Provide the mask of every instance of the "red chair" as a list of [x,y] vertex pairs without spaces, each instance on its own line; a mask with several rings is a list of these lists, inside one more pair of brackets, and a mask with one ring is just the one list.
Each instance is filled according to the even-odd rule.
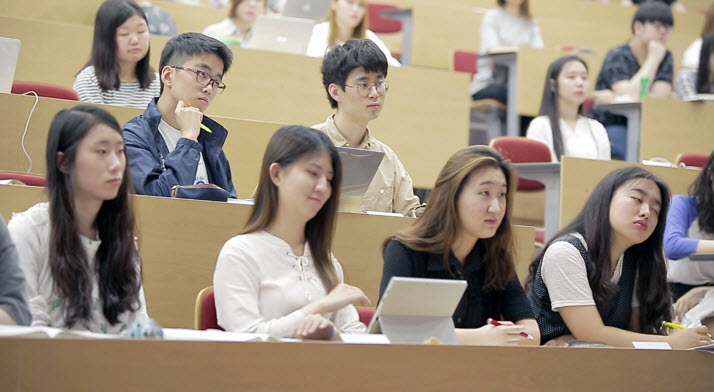
[[676,158],[676,164],[679,166],[683,165],[689,167],[694,167],[703,168],[706,164],[708,160],[709,156],[704,154],[690,153],[680,153]]
[[357,307],[360,322],[361,322],[367,326],[369,326],[370,323],[376,310],[377,309],[371,308]]
[[195,307],[195,317],[194,328],[198,330],[205,330],[210,329],[225,330],[220,326],[218,325],[216,311],[213,286],[209,286],[201,290],[197,295]]
[[478,72],[477,65],[478,53],[473,51],[461,50],[455,50],[453,53],[453,70],[459,72],[471,73],[471,77]]
[[34,174],[13,172],[1,171],[0,174],[0,180],[16,180],[21,182],[26,185],[31,186],[46,187],[46,178],[43,176]]
[[12,86],[11,93],[16,94],[23,94],[29,91],[35,91],[37,95],[43,97],[61,99],[79,101],[79,98],[76,92],[70,89],[60,86],[49,84],[34,82],[19,82],[15,81]]
[[[500,152],[504,157],[514,163],[524,163],[551,162],[551,154],[548,146],[540,142],[522,137],[499,137],[491,140],[489,145]],[[534,191],[544,189],[544,185],[537,181],[519,178],[517,191]],[[543,228],[537,228],[535,234],[535,240],[539,243],[544,243],[545,235]]]
[[[514,163],[524,163],[551,162],[551,154],[548,146],[540,142],[522,137],[498,137],[491,140],[489,146],[499,151],[504,157]],[[544,185],[537,181],[523,179],[519,178],[517,190],[522,191],[531,191],[544,189]]]
[[395,5],[384,3],[368,3],[367,8],[368,28],[376,33],[394,33],[402,30],[402,22],[397,20],[386,18],[379,14],[383,11],[399,9],[399,7]]

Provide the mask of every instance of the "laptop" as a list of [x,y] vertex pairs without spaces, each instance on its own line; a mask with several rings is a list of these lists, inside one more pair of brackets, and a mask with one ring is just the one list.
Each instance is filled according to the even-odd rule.
[[284,17],[277,15],[260,15],[252,29],[252,37],[249,41],[244,43],[243,47],[250,48],[305,55],[315,22],[314,20]]
[[392,277],[379,303],[375,313],[367,329],[367,333],[382,333],[386,335],[391,343],[412,343],[419,344],[433,336],[445,344],[457,344],[456,336],[452,316],[467,286],[467,281],[400,277]]
[[21,44],[21,40],[10,38],[0,37],[0,93],[10,93],[11,91]]
[[342,164],[342,169],[343,175],[341,188],[340,207],[340,211],[353,212],[363,212],[359,210],[362,199],[374,177],[384,156],[384,152],[362,149],[346,147],[336,147]]
[[323,20],[326,18],[330,5],[330,0],[285,0],[285,4],[281,14],[284,16],[289,17],[319,20]]

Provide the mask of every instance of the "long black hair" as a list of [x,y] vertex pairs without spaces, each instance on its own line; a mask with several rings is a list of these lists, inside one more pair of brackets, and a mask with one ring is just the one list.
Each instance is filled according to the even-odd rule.
[[[95,255],[94,271],[90,270],[80,239],[78,224],[75,219],[75,204],[73,184],[74,165],[78,146],[94,126],[101,124],[108,126],[121,135],[121,129],[116,119],[105,110],[95,106],[82,105],[62,110],[55,116],[50,126],[46,149],[47,183],[51,227],[50,231],[49,262],[56,292],[63,301],[65,325],[71,328],[77,321],[87,325],[92,313],[92,275],[96,273],[104,317],[112,324],[117,324],[120,313],[137,310],[140,306],[141,268],[134,238],[135,221],[128,194],[133,191],[128,163],[125,167],[122,183],[115,198],[104,201],[95,219],[95,223],[101,243]],[[64,155],[61,163],[57,162],[60,151]]]
[[712,86],[714,82],[710,77],[712,70],[710,64],[710,60],[711,56],[714,52],[714,31],[703,36],[697,73],[696,89],[698,94],[707,94],[712,93]]
[[[146,16],[142,8],[134,0],[106,0],[98,9],[95,17],[94,36],[90,58],[85,66],[94,66],[95,75],[100,87],[103,91],[119,89],[121,83],[118,74],[118,68],[116,34],[117,28],[132,16],[137,15],[143,18],[148,23]],[[150,53],[150,48],[146,54],[136,65],[135,73],[142,89],[148,88],[155,77],[155,72],[149,63]]]
[[[559,161],[565,150],[560,125],[560,114],[558,88],[558,78],[565,64],[572,61],[577,61],[581,63],[588,69],[586,62],[578,56],[564,56],[552,62],[547,70],[539,115],[544,115],[548,117],[551,128],[554,152],[557,160]],[[578,111],[581,115],[583,111],[583,103],[579,107]]]
[[714,150],[709,157],[707,162],[690,188],[690,195],[694,196],[697,203],[697,217],[700,230],[705,232],[714,234]]
[[666,184],[648,171],[638,167],[628,167],[616,170],[606,175],[594,189],[582,210],[573,221],[555,235],[534,258],[529,268],[529,275],[526,281],[526,287],[530,288],[543,255],[553,241],[564,234],[576,232],[583,236],[594,267],[587,270],[589,284],[598,310],[602,310],[613,296],[617,288],[610,280],[611,262],[611,238],[612,228],[609,216],[611,201],[616,191],[632,180],[649,180],[655,183],[661,194],[661,209],[656,227],[651,235],[641,243],[633,245],[626,250],[637,266],[637,278],[635,295],[639,303],[639,332],[652,334],[663,333],[662,322],[671,317],[671,296],[668,290],[666,278],[667,273],[663,249],[663,236],[670,199],[670,191]]

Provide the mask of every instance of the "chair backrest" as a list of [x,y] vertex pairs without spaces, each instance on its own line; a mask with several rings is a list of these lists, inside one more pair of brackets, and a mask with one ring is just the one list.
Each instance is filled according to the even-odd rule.
[[46,178],[40,175],[25,173],[10,172],[6,172],[0,171],[0,180],[16,180],[21,182],[29,186],[33,186],[46,187]]
[[368,3],[367,6],[368,21],[369,25],[368,28],[376,33],[392,33],[402,31],[402,25],[401,21],[386,18],[379,15],[382,11],[398,9],[400,8],[395,5],[384,3]]
[[473,76],[478,70],[477,66],[478,52],[465,50],[454,50],[453,55],[453,71],[469,73]]
[[361,322],[367,326],[369,326],[370,323],[376,310],[375,308],[374,308],[357,307],[360,322]]
[[79,101],[79,98],[77,94],[74,90],[64,87],[50,84],[34,82],[21,82],[17,81],[13,83],[11,92],[15,94],[23,94],[29,91],[35,91],[37,95],[43,97]]
[[201,290],[197,295],[195,307],[195,319],[194,328],[198,330],[205,330],[210,329],[225,330],[218,325],[216,311],[213,286],[209,286]]
[[680,153],[676,158],[676,165],[683,165],[691,167],[697,167],[702,168],[705,166],[709,156],[705,154],[689,153]]
[[[524,163],[551,162],[551,154],[548,146],[540,142],[522,137],[498,137],[491,140],[489,145],[500,152],[504,157],[514,163]],[[530,191],[544,189],[544,185],[537,181],[523,179],[519,178],[517,190],[522,191]]]

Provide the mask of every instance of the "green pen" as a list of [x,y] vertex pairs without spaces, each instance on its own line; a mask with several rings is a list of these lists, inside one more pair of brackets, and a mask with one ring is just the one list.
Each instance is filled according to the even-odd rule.
[[209,128],[205,125],[201,123],[200,126],[200,128],[204,130],[209,133],[212,133],[211,129]]

